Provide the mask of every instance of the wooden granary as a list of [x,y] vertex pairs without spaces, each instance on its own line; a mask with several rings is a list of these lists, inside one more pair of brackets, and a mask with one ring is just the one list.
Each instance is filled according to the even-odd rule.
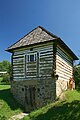
[[64,90],[68,89],[68,87],[69,79],[73,77],[73,64],[74,60],[78,60],[77,56],[71,51],[71,50],[60,38],[53,34],[48,31],[42,27],[40,26],[39,26],[33,30],[22,38],[20,40],[9,47],[8,46],[7,51],[12,53],[12,74],[11,87],[11,91],[14,96],[18,101],[18,102],[24,106],[25,106],[26,112],[28,112],[41,107],[45,105],[49,102],[51,102],[55,100],[56,96],[58,97]]

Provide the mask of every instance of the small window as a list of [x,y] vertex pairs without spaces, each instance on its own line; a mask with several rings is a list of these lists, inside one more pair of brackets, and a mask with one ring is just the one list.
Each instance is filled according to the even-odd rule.
[[30,55],[30,62],[33,62],[34,60],[34,55]]
[[27,57],[28,62],[35,62],[36,60],[36,54],[34,53],[30,54],[28,54],[28,59]]

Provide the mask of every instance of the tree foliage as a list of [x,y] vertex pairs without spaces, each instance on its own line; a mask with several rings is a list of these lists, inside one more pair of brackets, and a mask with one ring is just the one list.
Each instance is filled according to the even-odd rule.
[[80,66],[75,66],[74,69],[74,78],[76,86],[76,88],[80,90]]
[[10,62],[7,60],[2,60],[4,61],[0,62],[0,71],[5,71],[9,72],[9,70],[11,66]]
[[7,60],[2,60],[4,61],[0,62],[0,71],[7,71],[7,74],[5,74],[2,76],[3,78],[2,82],[7,82],[5,83],[9,82],[11,77],[12,71],[11,65],[9,61]]

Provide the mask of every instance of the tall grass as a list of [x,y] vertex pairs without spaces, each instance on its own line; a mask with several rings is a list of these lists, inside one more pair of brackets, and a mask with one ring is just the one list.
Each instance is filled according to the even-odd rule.
[[75,91],[68,91],[66,92],[66,96],[64,100],[62,101],[57,101],[47,105],[47,106],[44,107],[39,109],[39,110],[34,111],[32,112],[27,116],[22,119],[25,120],[80,120],[80,93],[78,91],[74,90]]
[[23,111],[21,106],[17,103],[10,92],[10,85],[0,85],[0,120],[8,120],[10,117]]

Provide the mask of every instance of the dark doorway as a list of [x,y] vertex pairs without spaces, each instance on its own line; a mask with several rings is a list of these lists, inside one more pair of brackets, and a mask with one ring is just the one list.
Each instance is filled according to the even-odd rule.
[[25,108],[26,112],[29,112],[35,109],[36,105],[35,107],[35,87],[33,86],[25,86]]

